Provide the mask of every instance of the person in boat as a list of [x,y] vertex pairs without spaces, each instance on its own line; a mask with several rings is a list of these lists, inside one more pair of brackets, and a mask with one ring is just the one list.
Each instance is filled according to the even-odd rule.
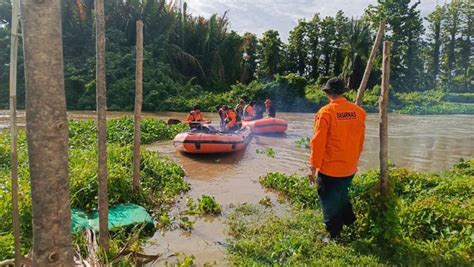
[[216,111],[218,112],[220,119],[220,126],[221,130],[223,130],[225,129],[226,121],[225,123],[226,117],[226,113],[223,108],[223,105],[219,105],[217,106],[216,107]]
[[274,105],[272,103],[271,99],[268,98],[268,99],[264,102],[266,110],[268,117],[275,118],[276,116],[276,111]]
[[254,120],[262,119],[264,116],[264,114],[265,110],[263,105],[259,103],[258,103],[254,105],[255,113],[256,114],[253,119]]
[[201,128],[203,123],[210,123],[205,121],[204,120],[203,115],[202,115],[200,106],[199,105],[195,105],[194,104],[193,109],[188,115],[185,122],[193,129],[197,128]]
[[364,145],[366,112],[362,108],[347,100],[342,94],[347,91],[343,79],[331,78],[323,89],[329,99],[330,103],[319,110],[315,116],[314,133],[310,143],[310,164],[309,181],[314,184],[317,176],[317,189],[323,212],[324,222],[330,237],[324,237],[325,241],[339,237],[344,225],[350,225],[356,221],[356,217],[353,211],[351,202],[348,197],[348,190],[354,176],[358,169],[358,163]]
[[244,120],[249,121],[254,120],[256,115],[256,111],[255,111],[254,107],[256,103],[255,99],[254,101],[253,99],[249,104],[245,106],[244,110],[243,115]]
[[245,101],[242,99],[240,99],[239,102],[236,107],[235,110],[240,117],[241,118],[245,117],[244,116]]
[[222,107],[226,114],[226,120],[225,131],[228,132],[239,130],[241,127],[241,122],[237,112],[234,110],[225,105]]

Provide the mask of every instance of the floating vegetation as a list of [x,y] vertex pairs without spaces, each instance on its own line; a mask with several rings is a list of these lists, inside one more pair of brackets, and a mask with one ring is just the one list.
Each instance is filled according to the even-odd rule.
[[237,209],[228,217],[229,233],[232,237],[228,249],[232,263],[241,266],[279,265],[292,266],[306,266],[333,265],[337,266],[356,265],[431,265],[468,266],[473,264],[472,251],[474,230],[472,226],[474,183],[474,159],[467,161],[462,161],[449,170],[435,174],[416,172],[405,169],[390,169],[390,177],[394,192],[382,200],[379,192],[379,173],[375,169],[355,177],[350,193],[355,212],[358,217],[357,223],[345,229],[337,242],[324,243],[322,240],[326,233],[315,187],[309,183],[307,177],[275,173],[271,173],[259,179],[262,185],[280,192],[284,196],[297,208],[289,216],[279,217],[269,210],[263,211],[253,210],[248,207]]
[[295,141],[296,145],[298,148],[302,148],[309,149],[310,147],[310,139],[311,141],[310,137],[305,137],[301,138],[299,140]]
[[275,154],[276,154],[273,148],[266,148],[264,149],[256,149],[256,153],[259,154],[263,154],[269,156],[267,157],[275,158]]
[[188,209],[182,213],[185,213],[183,214],[196,215],[219,215],[221,212],[221,205],[217,202],[213,196],[203,195],[201,195],[203,196],[197,200],[199,201],[195,202],[192,198],[187,198],[187,205]]

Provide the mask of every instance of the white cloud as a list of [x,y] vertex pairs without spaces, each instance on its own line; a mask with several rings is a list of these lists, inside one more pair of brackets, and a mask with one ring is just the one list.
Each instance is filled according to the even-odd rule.
[[[231,29],[235,30],[241,33],[248,31],[260,34],[267,30],[272,29],[278,30],[283,40],[287,39],[289,31],[297,24],[298,19],[303,18],[309,19],[316,13],[320,13],[322,16],[335,15],[338,10],[342,10],[347,16],[353,17],[361,16],[369,4],[376,4],[377,0],[185,0],[188,4],[190,11],[195,15],[199,15],[208,16],[215,13],[222,14],[227,11],[231,25]],[[421,0],[419,8],[423,17],[429,14],[435,7],[438,1],[441,4],[448,0]]]

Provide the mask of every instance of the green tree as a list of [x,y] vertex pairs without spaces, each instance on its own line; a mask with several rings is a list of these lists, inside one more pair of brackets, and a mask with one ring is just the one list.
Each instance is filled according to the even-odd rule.
[[459,47],[456,56],[457,60],[458,59],[456,68],[458,77],[455,79],[459,81],[457,86],[460,90],[468,92],[474,90],[474,84],[472,83],[474,75],[474,51],[473,47],[474,29],[474,1],[471,0],[461,1],[461,23],[460,36],[457,40],[459,44],[458,47]]
[[457,60],[456,59],[456,51],[458,44],[458,39],[461,32],[461,8],[462,6],[460,1],[454,1],[450,4],[446,5],[445,12],[445,16],[442,23],[442,36],[443,40],[442,59],[442,63],[443,81],[448,88],[452,86],[453,82],[453,78],[456,76],[456,72],[455,68]]
[[334,26],[336,31],[335,33],[335,37],[333,53],[333,75],[340,75],[342,72],[345,59],[346,55],[347,41],[349,35],[348,30],[349,21],[347,17],[345,17],[343,11],[338,11],[335,17],[334,22]]
[[247,32],[242,36],[243,41],[241,49],[242,51],[242,69],[241,82],[247,84],[252,81],[255,77],[257,68],[257,49],[258,41],[256,35],[252,33]]
[[444,8],[438,5],[435,10],[427,18],[428,24],[428,43],[426,59],[427,66],[427,70],[428,78],[426,82],[428,88],[436,88],[439,76],[440,68],[441,44],[442,46],[441,33],[441,25],[443,17]]
[[257,71],[258,78],[263,79],[272,79],[275,74],[281,73],[282,67],[282,48],[283,44],[281,40],[277,31],[274,30],[270,30],[265,32],[259,42],[257,53],[259,57],[259,62],[258,66]]
[[314,80],[318,80],[320,73],[320,67],[321,45],[320,41],[321,37],[321,21],[320,17],[318,13],[316,13],[311,20],[307,25],[307,37],[308,35],[307,41],[308,57],[308,61],[309,77]]
[[320,41],[321,47],[321,51],[323,58],[323,72],[325,76],[332,76],[331,68],[332,58],[334,51],[336,40],[336,28],[335,21],[334,17],[326,16],[321,23]]
[[295,27],[290,33],[288,47],[288,61],[287,70],[291,73],[296,73],[302,76],[306,74],[306,65],[308,56],[307,37],[307,33],[308,23],[302,18]]
[[348,88],[355,89],[359,87],[365,68],[365,62],[367,62],[371,44],[371,37],[369,24],[366,21],[358,19],[352,19],[347,24],[347,32],[344,43],[344,48],[346,56],[344,65],[343,76],[348,79]]
[[424,33],[424,29],[418,8],[420,2],[416,1],[412,5],[410,0],[378,0],[378,5],[369,7],[366,16],[372,20],[376,26],[381,18],[386,20],[388,29],[385,37],[393,43],[391,59],[392,72],[391,79],[393,88],[398,91],[422,90],[423,86],[423,73],[424,69],[422,57],[422,37]]

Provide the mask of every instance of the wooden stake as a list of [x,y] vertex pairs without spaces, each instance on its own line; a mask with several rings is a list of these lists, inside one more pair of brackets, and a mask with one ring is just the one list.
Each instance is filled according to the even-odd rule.
[[383,46],[382,79],[382,84],[381,93],[379,101],[379,113],[380,119],[379,123],[380,145],[379,160],[380,158],[380,174],[381,192],[384,196],[388,191],[389,184],[388,183],[389,178],[388,161],[388,111],[389,91],[390,69],[390,58],[391,42],[385,41]]
[[140,184],[140,156],[141,134],[141,114],[143,98],[143,93],[142,95],[143,87],[143,22],[140,20],[136,22],[136,89],[135,96],[134,119],[134,143],[133,162],[134,166],[133,173],[133,191],[138,192]]
[[17,117],[16,113],[17,105],[17,97],[16,93],[17,89],[17,67],[18,45],[18,24],[19,0],[13,0],[12,4],[11,31],[10,78],[10,126],[11,148],[11,155],[12,201],[12,214],[15,257],[15,266],[21,266],[20,237],[20,233],[18,189],[18,163],[17,140]]
[[98,192],[99,204],[99,243],[106,251],[109,248],[108,243],[109,234],[108,229],[108,212],[107,165],[107,135],[106,112],[107,108],[106,93],[105,55],[105,27],[104,4],[104,0],[95,0],[96,22],[96,87],[97,107],[98,153],[98,180],[99,188]]
[[28,159],[30,174],[32,207],[33,253],[32,266],[74,266],[74,253],[72,245],[72,231],[68,168],[68,127],[64,79],[64,70],[61,16],[61,1],[55,1],[21,0],[21,18],[26,90],[26,128],[28,148]]
[[378,48],[380,47],[381,42],[384,35],[385,27],[385,22],[381,20],[379,27],[373,46],[368,60],[360,86],[359,86],[355,103],[360,106],[362,104],[363,100],[364,93],[366,89],[369,78],[372,70],[373,62],[376,56]]

